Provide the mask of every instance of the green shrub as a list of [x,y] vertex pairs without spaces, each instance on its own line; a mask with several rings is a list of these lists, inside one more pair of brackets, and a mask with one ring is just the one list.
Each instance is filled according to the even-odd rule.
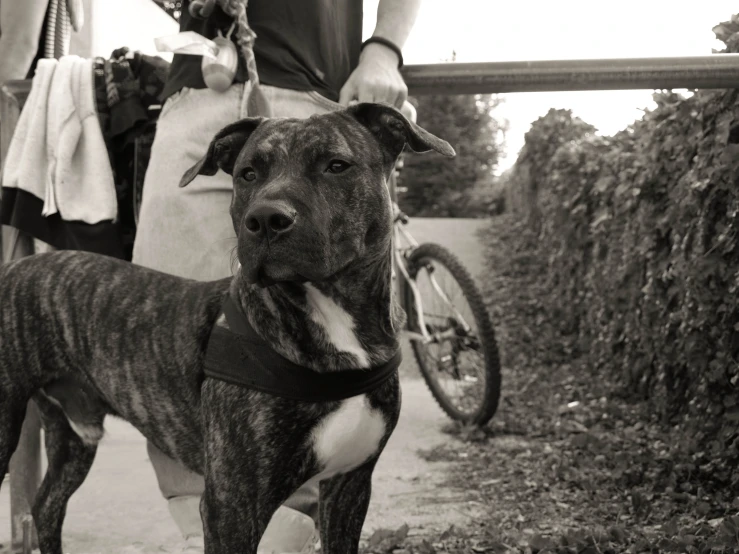
[[[538,253],[546,258],[546,306],[550,317],[556,317],[562,332],[576,335],[579,349],[598,373],[609,373],[651,401],[666,420],[688,423],[703,436],[714,438],[713,448],[735,460],[739,459],[739,173],[739,92],[735,90],[700,90],[687,97],[670,92],[655,93],[656,108],[615,137],[597,137],[593,127],[573,117],[569,111],[553,110],[533,124],[521,154],[508,179],[507,204],[528,220],[538,235]],[[739,17],[715,27],[714,31],[730,52],[739,52]]]

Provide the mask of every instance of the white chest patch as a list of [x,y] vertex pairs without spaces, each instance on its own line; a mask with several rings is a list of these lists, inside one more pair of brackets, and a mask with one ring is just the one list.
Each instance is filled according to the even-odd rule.
[[338,351],[350,353],[356,356],[361,367],[369,367],[369,356],[362,346],[354,332],[355,324],[351,316],[332,299],[323,294],[311,284],[305,283],[307,301],[311,309],[310,317],[317,324],[323,328],[329,340]]
[[386,428],[384,418],[379,411],[371,407],[365,394],[342,401],[341,407],[323,420],[312,433],[313,447],[322,472],[310,481],[319,481],[356,468],[376,453]]

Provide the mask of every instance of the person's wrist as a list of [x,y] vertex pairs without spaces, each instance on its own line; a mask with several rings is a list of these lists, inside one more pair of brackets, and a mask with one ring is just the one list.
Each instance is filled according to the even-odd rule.
[[402,67],[403,63],[402,53],[398,47],[389,41],[372,37],[363,44],[360,56],[360,60],[367,58],[378,60],[398,68]]

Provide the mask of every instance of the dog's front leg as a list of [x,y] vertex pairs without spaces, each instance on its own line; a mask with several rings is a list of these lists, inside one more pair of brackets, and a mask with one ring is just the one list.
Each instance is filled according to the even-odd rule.
[[360,538],[371,496],[371,478],[377,460],[376,458],[351,471],[321,482],[320,487],[320,495],[319,516],[323,554],[357,554]]
[[[267,510],[257,502],[257,495],[250,497],[244,487],[233,484],[229,485],[213,478],[213,473],[206,477],[206,488],[201,500],[201,513],[203,524],[205,544],[205,554],[256,554],[259,542],[274,509]],[[267,518],[259,516],[269,511]]]
[[274,512],[305,481],[305,476],[290,457],[295,447],[284,440],[279,417],[286,409],[246,389],[217,380],[205,379],[201,389],[201,404],[205,450],[204,476],[205,480],[205,491],[201,501],[201,514],[204,528],[205,554],[256,554],[259,542]]

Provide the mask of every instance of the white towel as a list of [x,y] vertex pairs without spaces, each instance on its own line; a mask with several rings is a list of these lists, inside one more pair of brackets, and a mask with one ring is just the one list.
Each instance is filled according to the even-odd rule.
[[57,161],[59,149],[76,148],[76,139],[72,136],[74,144],[62,144],[60,135],[62,128],[66,127],[71,130],[78,120],[75,113],[75,107],[71,81],[73,77],[77,56],[65,56],[59,59],[51,86],[47,108],[47,121],[46,148],[49,174],[46,181],[48,184],[45,190],[42,215],[46,217],[58,213],[56,198]]
[[[58,212],[63,220],[92,224],[117,219],[117,203],[114,179],[95,107],[92,61],[75,56],[64,56],[57,64],[55,60],[41,60],[35,74],[31,92],[11,141],[2,186],[17,187],[33,194],[44,201],[42,215],[48,216]],[[48,67],[52,67],[52,76],[47,78]],[[17,159],[15,152],[21,152]]]
[[49,109],[47,141],[52,188],[46,195],[43,216],[58,211],[62,219],[69,221],[82,221],[90,224],[117,218],[117,201],[114,180],[106,147],[95,108],[93,82],[92,61],[75,56],[66,56],[61,58],[53,81]]
[[23,189],[40,199],[45,199],[47,189],[51,184],[48,168],[48,160],[46,144],[47,122],[47,109],[51,85],[57,64],[56,59],[40,59],[32,83],[32,88],[21,112],[8,149],[4,163],[2,181],[2,187]]

